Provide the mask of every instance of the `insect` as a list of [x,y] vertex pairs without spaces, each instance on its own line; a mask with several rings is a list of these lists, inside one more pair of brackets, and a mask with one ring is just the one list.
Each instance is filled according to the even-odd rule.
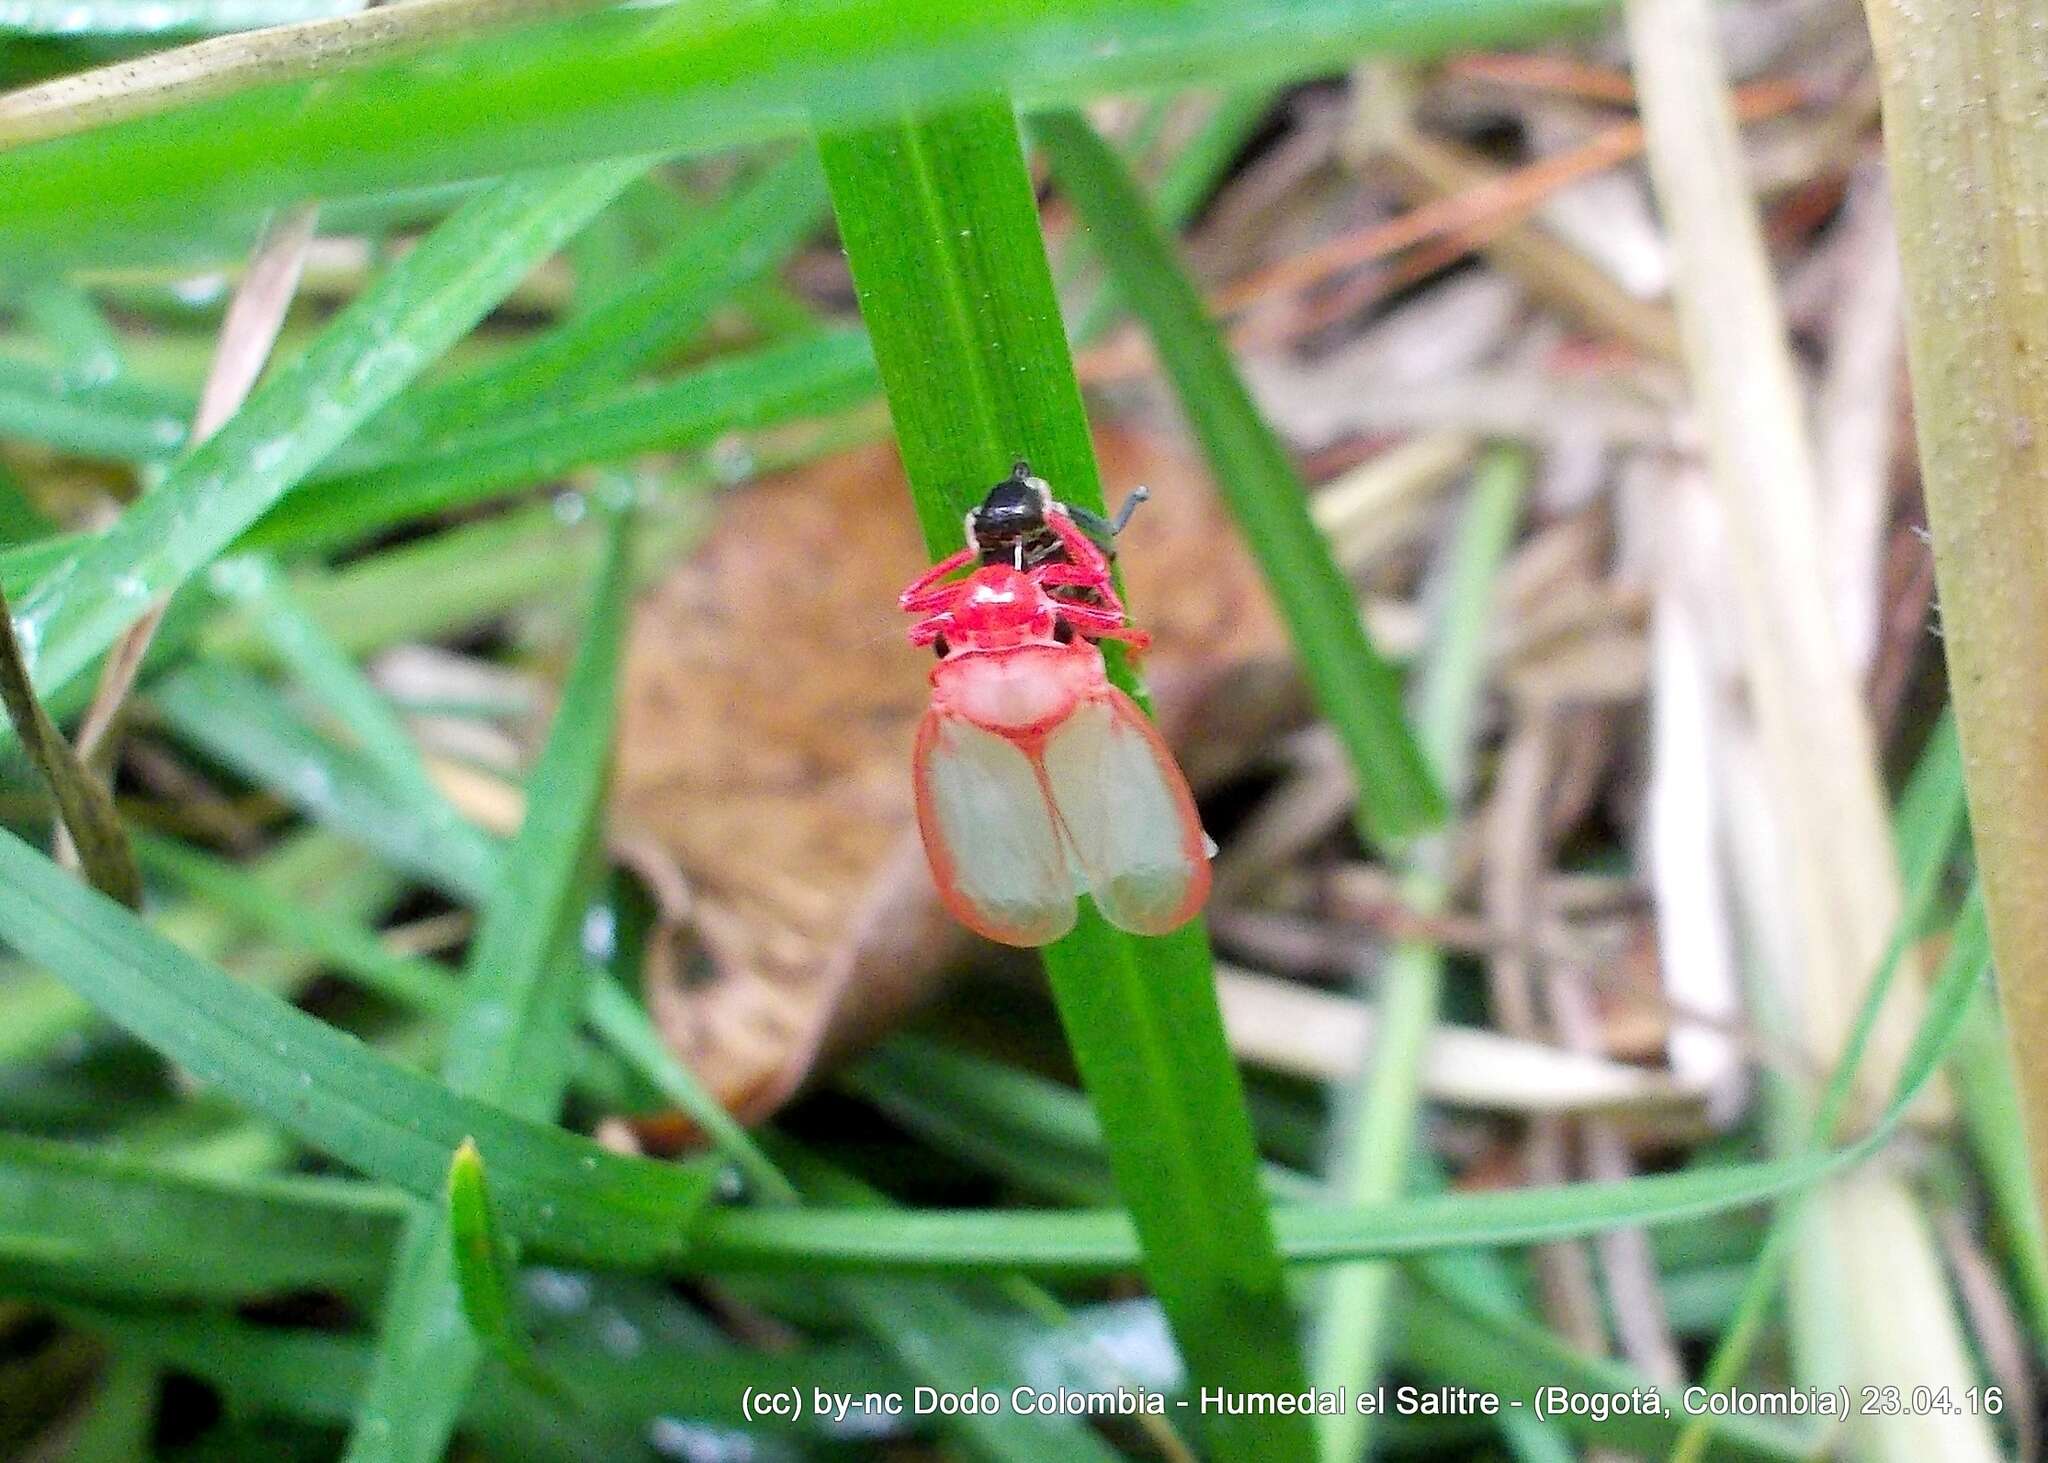
[[[1121,619],[1125,612],[1112,584],[1110,565],[1115,556],[1115,541],[1138,506],[1150,496],[1143,487],[1134,489],[1113,519],[1056,501],[1047,482],[1032,475],[1027,460],[1014,463],[1010,475],[990,488],[982,503],[965,515],[965,547],[937,565],[905,592],[905,597],[935,585],[968,564],[1005,564],[1032,573],[1060,600],[1107,607]],[[1137,651],[1150,642],[1140,631],[1126,637]]]
[[[1144,633],[1129,626],[1109,580],[1108,556],[1046,492],[1036,516],[996,517],[987,532],[969,515],[969,545],[906,587],[899,604],[921,617],[909,633],[912,644],[937,648],[930,705],[917,731],[913,764],[918,822],[935,881],[947,908],[966,926],[1001,943],[1034,947],[1057,939],[1075,924],[1077,896],[1089,893],[1108,921],[1133,933],[1163,935],[1191,919],[1208,897],[1210,851],[1184,778],[1155,727],[1125,694],[1109,683],[1097,641],[1116,640],[1142,648]],[[971,562],[976,566],[964,580],[946,578]],[[1001,557],[977,563],[1002,544]]]

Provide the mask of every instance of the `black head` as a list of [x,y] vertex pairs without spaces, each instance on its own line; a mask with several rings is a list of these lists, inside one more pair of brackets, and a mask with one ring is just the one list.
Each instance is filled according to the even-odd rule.
[[1028,465],[1020,460],[1008,477],[992,486],[982,502],[970,515],[970,527],[976,542],[983,552],[1027,538],[1045,528],[1046,496],[1044,487],[1030,476]]

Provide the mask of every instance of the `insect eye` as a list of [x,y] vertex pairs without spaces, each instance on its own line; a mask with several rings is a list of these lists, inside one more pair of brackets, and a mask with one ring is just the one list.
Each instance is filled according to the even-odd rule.
[[943,660],[949,653],[949,647],[944,635],[936,636],[932,644],[937,658]]

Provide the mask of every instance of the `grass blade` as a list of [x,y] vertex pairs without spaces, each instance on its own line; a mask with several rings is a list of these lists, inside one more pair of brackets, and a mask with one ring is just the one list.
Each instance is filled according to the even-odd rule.
[[[567,1086],[583,983],[579,917],[607,782],[627,603],[626,518],[616,518],[581,645],[562,691],[561,708],[530,780],[526,816],[481,913],[441,1072],[450,1091],[491,1101],[526,1119],[550,1119]],[[503,1334],[451,1329],[447,1318],[463,1311],[465,1255],[454,1225],[471,1215],[460,1201],[464,1150],[480,1173],[475,1145],[465,1137],[451,1177],[451,1203],[417,1212],[406,1230],[372,1372],[346,1456],[355,1460],[432,1460],[447,1447],[484,1345],[505,1342]],[[483,1313],[505,1332],[507,1305]]]
[[[906,108],[932,108],[1001,90],[1038,105],[1203,78],[1279,79],[1340,71],[1365,50],[1422,56],[1539,36],[1607,13],[1599,0],[1388,0],[1368,6],[1345,0],[974,0],[830,0],[741,8],[694,0],[660,11],[596,15],[430,53],[433,61],[352,69],[185,106],[192,85],[219,87],[204,63],[163,89],[128,88],[122,101],[159,113],[116,123],[61,107],[0,109],[0,147],[97,123],[94,130],[0,153],[0,256],[77,253],[189,237],[202,204],[218,228],[305,195],[335,197],[412,187],[621,151],[712,149],[798,132],[817,106],[839,127],[873,123]],[[366,15],[343,34],[388,23]],[[287,176],[273,166],[278,155],[296,159]]]
[[520,490],[578,467],[708,439],[724,431],[773,424],[805,413],[823,412],[864,399],[874,388],[873,366],[864,342],[851,332],[830,332],[709,365],[672,380],[624,387],[592,400],[546,406],[447,439],[413,456],[308,483],[242,538],[244,546],[320,548],[346,542],[408,519],[473,504],[497,494]]
[[441,793],[428,776],[410,735],[396,712],[355,663],[312,616],[275,566],[264,556],[249,554],[218,562],[209,575],[215,589],[249,607],[260,635],[273,652],[347,729],[365,757],[392,788],[414,800],[429,816],[453,818]]
[[[1505,447],[1489,455],[1479,467],[1457,531],[1445,544],[1444,609],[1417,694],[1419,731],[1432,770],[1455,803],[1462,803],[1469,787],[1495,612],[1495,586],[1519,523],[1528,468],[1521,454]],[[1363,1078],[1337,1100],[1349,1109],[1330,1164],[1332,1194],[1355,1203],[1398,1196],[1411,1168],[1419,1116],[1421,1055],[1442,1006],[1445,959],[1441,947],[1423,940],[1406,940],[1392,948],[1376,978],[1381,1021]],[[1313,1360],[1317,1385],[1360,1395],[1377,1383],[1384,1363],[1385,1322],[1396,1276],[1384,1266],[1349,1267],[1331,1277],[1320,1314]],[[1412,844],[1403,860],[1403,892],[1416,909],[1439,913],[1450,902],[1449,852],[1440,838]],[[1373,1416],[1352,1410],[1326,1418],[1321,1435],[1324,1458],[1337,1463],[1369,1456]]]
[[[1274,1222],[1284,1256],[1293,1263],[1322,1263],[1403,1256],[1443,1249],[1507,1246],[1578,1236],[1610,1227],[1659,1224],[1757,1203],[1810,1187],[1878,1152],[1896,1132],[1908,1108],[1941,1065],[1990,969],[1981,923],[1964,919],[1957,926],[1951,958],[1929,996],[1927,1015],[1909,1050],[1892,1098],[1878,1122],[1856,1142],[1787,1159],[1724,1165],[1670,1174],[1513,1191],[1421,1196],[1379,1205],[1290,1204],[1275,1211]],[[1100,1211],[1021,1215],[929,1210],[900,1213],[880,1227],[858,1214],[813,1210],[786,1214],[706,1215],[698,1229],[697,1260],[708,1268],[803,1265],[814,1269],[867,1268],[944,1270],[985,1266],[1075,1274],[1127,1267],[1139,1258],[1131,1226],[1122,1215]]]
[[645,167],[629,162],[517,178],[464,205],[326,328],[305,355],[274,372],[220,431],[179,462],[162,484],[128,510],[114,527],[44,576],[20,604],[15,623],[40,689],[49,691],[85,668],[144,607],[206,565],[362,422],[459,338],[541,259]]
[[493,1216],[483,1162],[473,1143],[466,1142],[458,1148],[450,1165],[445,1219],[452,1242],[455,1275],[463,1314],[471,1331],[515,1377],[538,1391],[561,1395],[547,1374],[541,1370],[518,1320],[514,1291],[514,1250],[500,1232]]
[[182,739],[256,783],[268,787],[307,816],[374,851],[386,864],[466,901],[479,898],[496,874],[498,851],[490,837],[464,821],[433,816],[441,804],[420,805],[385,780],[363,754],[339,746],[306,725],[278,692],[244,670],[198,661],[159,679],[151,689],[150,702]]
[[[375,1142],[327,1142],[340,1155],[422,1197],[437,1198],[460,1126],[473,1124],[503,1186],[506,1225],[540,1253],[570,1263],[725,1270],[800,1268],[805,1272],[1029,1270],[1079,1274],[1131,1269],[1140,1258],[1129,1218],[1121,1212],[1024,1213],[828,1210],[693,1214],[709,1183],[705,1172],[628,1160],[554,1129],[520,1123],[372,1058],[313,1020],[226,980],[185,971],[183,981],[290,1018],[227,1037],[225,1073],[248,1104],[280,1117],[271,1089],[303,1090],[270,1074],[272,1043],[282,1038],[281,1062],[298,1062],[319,1049],[293,1026],[304,1025],[345,1050],[365,1074],[382,1131]],[[1376,1207],[1288,1204],[1275,1215],[1283,1250],[1297,1264],[1372,1259],[1576,1236],[1614,1225],[1660,1223],[1754,1204],[1812,1185],[1880,1150],[1946,1054],[1989,973],[1982,918],[1963,921],[1883,1121],[1854,1144],[1793,1159],[1539,1190],[1416,1197]],[[40,909],[9,897],[23,883],[37,900],[67,896],[77,923],[96,939],[71,975],[85,988],[111,969],[102,998],[165,1034],[155,1044],[181,1060],[217,1049],[176,1031],[166,1015],[196,1030],[191,1010],[137,998],[155,979],[153,962],[136,964],[116,936],[124,931],[163,962],[192,961],[10,839],[0,838],[0,916],[40,941]],[[221,1193],[250,1191],[247,1180],[228,1185],[58,1145],[33,1145],[85,1187],[26,1212],[13,1207],[0,1183],[0,1258],[77,1262],[106,1275],[75,1250],[77,1213],[147,1213],[168,1194],[195,1193],[193,1214],[220,1213]],[[356,1234],[359,1248],[399,1218],[387,1192],[359,1184],[275,1179],[255,1185],[266,1202],[342,1209],[376,1227]],[[278,1269],[276,1284],[336,1263],[322,1241],[302,1247],[277,1237],[277,1260],[305,1256],[309,1272]],[[232,1245],[194,1284],[207,1294],[237,1253]],[[295,1128],[318,1147],[333,1118]],[[425,1135],[415,1154],[397,1148],[402,1133]],[[0,1165],[30,1161],[14,1139]],[[149,1266],[130,1267],[137,1285],[149,1282]],[[98,1232],[124,1244],[127,1233],[116,1226]],[[125,1194],[97,1187],[110,1181],[129,1185]],[[7,1223],[27,1226],[10,1245]]]
[[461,999],[453,971],[422,958],[392,953],[369,931],[305,905],[281,899],[242,868],[167,839],[146,837],[137,841],[142,863],[158,876],[170,878],[207,903],[280,941],[295,943],[331,969],[345,972],[364,987],[411,1009],[442,1017],[452,1016]]
[[1363,832],[1380,843],[1397,843],[1434,825],[1444,814],[1443,800],[1401,711],[1398,676],[1367,640],[1356,600],[1309,515],[1306,488],[1239,377],[1226,348],[1125,166],[1078,113],[1058,110],[1034,118],[1033,127],[1125,297],[1145,324],[1226,498],[1293,638],[1299,662],[1323,713],[1341,737],[1357,777]]
[[[1274,106],[1275,92],[1271,87],[1256,86],[1237,89],[1222,97],[1199,131],[1169,159],[1151,192],[1151,206],[1160,223],[1175,234],[1193,218]],[[1094,343],[1122,313],[1123,299],[1114,284],[1106,282],[1082,310],[1071,334],[1078,344]]]
[[359,0],[169,0],[91,0],[83,6],[64,0],[11,0],[0,12],[0,33],[51,36],[101,35],[154,36],[192,32],[230,32],[353,13],[360,8]]
[[0,1262],[66,1293],[154,1299],[246,1297],[284,1288],[332,1286],[346,1290],[375,1283],[386,1265],[403,1210],[397,1194],[368,1184],[327,1179],[209,1178],[190,1175],[101,1150],[9,1134],[0,1136]]
[[[821,144],[833,200],[922,527],[934,557],[957,549],[962,513],[1022,456],[1070,503],[1101,512],[1103,495],[1041,238],[1035,199],[1010,106],[995,99],[927,120],[828,136]],[[1206,937],[1199,923],[1161,941],[1122,936],[1087,908],[1075,933],[1042,952],[1065,1031],[1105,1131],[1122,1196],[1144,1241],[1146,1269],[1197,1384],[1238,1392],[1300,1391],[1304,1384],[1291,1311],[1258,1183],[1250,1128],[1217,1007]],[[1303,1458],[1312,1451],[1312,1431],[1302,1417],[1216,1419],[1209,1438],[1219,1457]],[[1131,682],[1117,659],[1111,673]]]
[[771,165],[699,225],[683,233],[657,256],[560,326],[507,353],[487,367],[417,394],[414,401],[397,404],[378,424],[431,435],[455,426],[505,418],[512,409],[563,396],[582,398],[628,377],[697,331],[718,301],[783,258],[819,222],[825,206],[815,155],[807,147],[786,160]]
[[2048,651],[2048,580],[2032,547],[2048,529],[2048,445],[2037,425],[2048,416],[2048,383],[2040,366],[2048,346],[2048,307],[2041,298],[2038,208],[2048,193],[2048,159],[2037,145],[2042,37],[2034,15],[2023,9],[1867,0],[1886,114],[1885,137],[1907,289],[1907,339],[1919,445],[1942,611],[1943,641],[1968,776],[1972,829],[1997,949],[1999,990],[2039,1212],[2048,1214],[2048,1081],[2038,1056],[2048,1031],[2048,778],[2033,730],[2048,711],[2040,668]]
[[463,1097],[370,1051],[355,1039],[183,952],[113,903],[78,884],[17,838],[0,831],[0,926],[9,945],[49,970],[138,1039],[336,1159],[426,1200],[438,1200],[445,1182],[447,1156],[469,1136],[493,1163],[508,1224],[522,1238],[622,1264],[678,1249],[690,1217],[709,1195],[710,1170],[625,1159],[585,1139]]

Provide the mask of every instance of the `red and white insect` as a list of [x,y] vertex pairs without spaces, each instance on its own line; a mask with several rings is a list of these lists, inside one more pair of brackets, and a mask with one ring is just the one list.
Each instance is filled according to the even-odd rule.
[[1048,944],[1073,928],[1077,896],[1088,893],[1109,922],[1137,934],[1162,935],[1190,920],[1208,897],[1211,851],[1184,778],[1155,727],[1126,695],[1108,682],[1096,640],[1117,639],[1142,649],[1147,637],[1127,625],[1110,583],[1107,556],[1057,508],[1045,513],[1045,527],[1061,539],[1065,554],[1027,569],[1014,562],[981,563],[966,579],[945,582],[948,575],[981,556],[970,517],[970,547],[919,577],[900,596],[902,609],[922,616],[910,633],[912,644],[937,648],[930,705],[915,738],[914,779],[919,826],[937,887],[948,908],[964,925],[993,940],[1022,947]]

